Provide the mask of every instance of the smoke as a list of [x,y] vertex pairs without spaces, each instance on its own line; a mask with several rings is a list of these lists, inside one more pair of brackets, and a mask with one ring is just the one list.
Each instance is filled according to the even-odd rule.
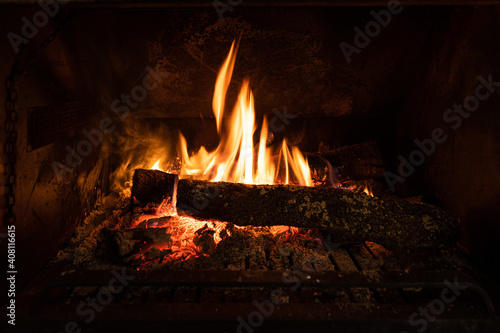
[[111,158],[113,169],[111,176],[111,190],[114,192],[120,192],[131,187],[132,178],[134,170],[138,168],[150,169],[160,159],[159,167],[163,170],[169,171],[176,159],[175,151],[175,143],[172,139],[173,135],[172,130],[166,126],[162,126],[163,120],[153,119],[141,119],[135,116],[131,116],[124,121],[122,128],[114,133],[111,144],[107,153]]

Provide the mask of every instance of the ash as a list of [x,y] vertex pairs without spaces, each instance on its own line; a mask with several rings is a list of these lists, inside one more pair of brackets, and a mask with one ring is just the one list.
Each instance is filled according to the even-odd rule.
[[[227,222],[198,220],[172,215],[168,210],[169,204],[165,203],[159,206],[150,206],[138,207],[131,204],[129,189],[120,193],[111,195],[103,199],[94,211],[90,212],[76,229],[73,235],[66,245],[53,260],[51,264],[63,263],[87,269],[108,269],[122,267],[141,269],[161,269],[184,270],[209,269],[216,270],[283,270],[297,268],[305,271],[326,270],[335,270],[324,247],[324,237],[317,231],[284,226],[262,227],[249,226],[239,227]],[[117,235],[119,235],[122,247],[125,240],[131,252],[124,254],[117,250]],[[161,237],[162,243],[151,236],[153,229],[160,232],[164,229],[171,237]],[[151,246],[143,245],[149,241]],[[162,242],[167,238],[171,242]],[[176,245],[175,238],[180,243]]]

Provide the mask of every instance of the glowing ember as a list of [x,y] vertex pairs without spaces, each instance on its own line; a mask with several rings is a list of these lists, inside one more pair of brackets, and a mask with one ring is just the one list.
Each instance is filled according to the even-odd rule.
[[[236,182],[248,184],[273,184],[278,182],[286,184],[290,183],[292,177],[301,185],[312,186],[311,173],[307,161],[297,147],[290,148],[285,139],[277,152],[271,147],[266,146],[268,128],[266,119],[264,118],[260,135],[260,142],[254,147],[253,138],[256,128],[255,121],[254,98],[249,86],[249,81],[245,80],[241,88],[237,102],[230,117],[224,122],[225,102],[227,90],[231,79],[236,57],[237,47],[233,41],[229,54],[221,68],[216,82],[213,103],[213,110],[220,139],[218,147],[210,153],[202,146],[196,154],[189,156],[185,138],[181,134],[179,150],[182,158],[181,177],[188,175],[207,180]],[[285,167],[285,178],[279,176],[279,167],[282,159]]]
[[[216,245],[226,237],[232,236],[232,229],[250,229],[253,227],[243,227],[232,225],[230,223],[218,221],[207,221],[185,216],[179,216],[166,202],[159,206],[155,214],[144,214],[137,218],[131,226],[133,228],[147,227],[148,228],[162,228],[166,229],[166,233],[170,235],[169,242],[154,244],[150,247],[160,251],[166,249],[162,262],[182,260],[188,260],[194,258],[210,256],[214,252]],[[273,226],[264,228],[262,232],[269,233],[274,238],[282,242],[286,242],[298,237],[308,237],[299,233],[298,228],[286,226]],[[147,254],[143,253],[133,259],[137,262],[148,263]],[[146,221],[162,221],[161,217],[168,217],[162,223],[154,224],[145,224]],[[254,227],[256,230],[260,227]]]

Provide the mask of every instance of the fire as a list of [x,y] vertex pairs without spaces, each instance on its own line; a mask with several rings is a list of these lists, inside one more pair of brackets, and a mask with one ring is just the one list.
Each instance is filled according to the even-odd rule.
[[[231,113],[225,118],[226,107],[225,102],[235,63],[238,45],[234,42],[220,70],[216,81],[212,107],[220,140],[216,149],[210,152],[203,146],[193,155],[189,154],[185,137],[180,133],[178,151],[182,162],[179,174],[180,178],[189,176],[211,181],[224,181],[251,184],[296,184],[312,186],[311,172],[307,160],[297,147],[291,146],[284,139],[278,147],[268,147],[268,119],[264,117],[260,131],[256,133],[258,126],[255,119],[254,98],[248,79],[243,82],[236,102]],[[158,244],[154,246],[160,250],[169,250],[163,260],[169,261],[182,260],[209,255],[224,238],[231,235],[231,231],[249,227],[232,226],[228,230],[230,223],[218,221],[206,221],[184,216],[178,216],[174,207],[165,201],[157,209],[152,217],[171,217],[163,227],[167,229],[171,241],[167,244]],[[296,227],[282,226],[275,226],[266,229],[272,236],[284,241],[297,237],[302,237]],[[139,227],[146,219],[150,219],[152,215],[147,215],[134,221],[133,227]],[[160,158],[150,169],[160,170]],[[254,145],[254,134],[259,137],[258,143]]]
[[372,197],[374,197],[371,186],[370,185],[366,180],[365,183],[363,193]]
[[157,160],[155,164],[154,164],[152,168],[151,166],[151,170],[157,170],[164,171],[160,168],[159,164],[160,166],[160,160],[161,159]]
[[[217,78],[212,106],[220,139],[218,147],[209,153],[203,145],[194,155],[190,156],[188,152],[186,140],[182,134],[180,135],[179,150],[182,161],[180,176],[195,176],[200,179],[234,182],[249,184],[271,184],[278,183],[290,184],[292,176],[299,185],[312,186],[311,173],[306,159],[297,147],[290,147],[285,139],[277,150],[267,146],[268,127],[266,118],[264,118],[259,135],[259,143],[254,146],[253,137],[257,129],[255,117],[254,98],[247,79],[243,83],[237,101],[229,118],[225,121],[224,116],[226,95],[231,79],[237,52],[237,46],[234,41],[228,55],[222,66]],[[280,163],[284,163],[284,179],[280,172]]]
[[365,188],[363,192],[364,193],[372,197],[374,196],[369,186]]
[[[156,228],[166,228],[166,233],[170,235],[170,242],[154,244],[150,248],[167,251],[162,260],[163,262],[174,261],[184,261],[194,258],[210,256],[215,250],[216,246],[226,237],[231,236],[233,229],[238,230],[251,229],[252,227],[231,225],[227,222],[217,221],[207,221],[187,216],[180,216],[173,210],[171,206],[161,204],[154,215],[143,215],[135,219],[131,227],[138,228],[147,221],[152,219],[164,217],[169,217],[169,220],[163,224],[154,224],[141,227]],[[277,241],[286,242],[298,237],[308,238],[300,234],[297,227],[285,226],[270,226],[261,232],[269,233]],[[147,263],[148,261],[146,253],[141,252],[134,257],[135,262]]]

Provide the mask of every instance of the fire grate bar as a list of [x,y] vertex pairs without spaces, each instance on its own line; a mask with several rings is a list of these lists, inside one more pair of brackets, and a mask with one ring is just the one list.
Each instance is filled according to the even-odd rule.
[[[475,292],[485,304],[489,316],[496,319],[495,309],[489,296],[485,290],[479,286],[467,275],[459,271],[420,271],[409,274],[398,272],[378,272],[374,275],[355,273],[343,273],[332,271],[328,272],[318,272],[304,273],[305,278],[300,281],[300,288],[359,288],[380,289],[393,289],[398,290],[406,288],[439,289],[447,288],[446,280],[453,282],[456,277],[460,284]],[[289,287],[289,281],[285,283],[282,277],[293,273],[293,271],[280,272],[276,271],[208,271],[150,271],[146,272],[126,271],[126,274],[133,275],[134,279],[130,281],[129,286],[170,287],[215,287],[234,288],[255,287],[284,288]],[[82,273],[68,275],[51,280],[41,291],[30,309],[30,315],[39,315],[52,289],[63,287],[106,286],[110,278],[110,271],[87,271]]]

